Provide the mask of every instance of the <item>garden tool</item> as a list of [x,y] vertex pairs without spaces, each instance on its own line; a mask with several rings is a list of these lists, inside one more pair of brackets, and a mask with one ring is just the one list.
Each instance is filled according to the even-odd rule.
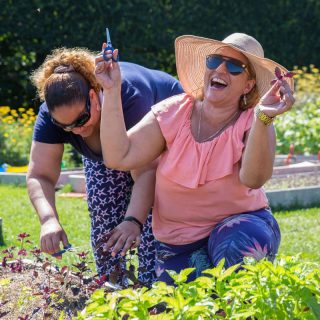
[[[106,28],[106,32],[107,46],[104,50],[103,55],[103,57],[105,61],[109,61],[109,58],[107,58],[106,53],[107,55],[107,51],[111,50],[113,54],[114,50],[114,49],[112,45],[110,36],[108,28]],[[114,62],[118,62],[119,60],[119,55],[118,55],[116,60],[112,55],[112,58],[111,58]]]

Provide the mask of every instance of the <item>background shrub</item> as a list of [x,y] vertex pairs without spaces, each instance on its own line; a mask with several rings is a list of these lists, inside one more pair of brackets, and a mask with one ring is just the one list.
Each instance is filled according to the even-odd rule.
[[246,32],[257,38],[263,45],[267,57],[274,59],[291,69],[295,65],[301,66],[311,64],[320,65],[318,34],[320,30],[320,2],[315,0],[296,1],[292,0],[272,0],[266,1],[242,0],[236,2],[232,0],[178,0],[174,1],[170,0],[95,1],[74,1],[34,0],[30,1],[2,0],[0,18],[0,105],[9,105],[14,108],[31,106],[37,111],[38,101],[34,100],[35,92],[28,79],[30,72],[42,63],[46,55],[54,48],[64,46],[68,47],[81,46],[97,51],[105,37],[105,26],[110,28],[114,46],[119,47],[122,60],[133,61],[152,68],[158,68],[175,74],[175,64],[173,44],[176,37],[183,34],[193,34],[220,39],[235,31]]
[[[0,166],[5,163],[14,166],[23,166],[28,164],[30,149],[32,141],[32,136],[33,128],[36,118],[35,111],[31,108],[24,108],[12,109],[7,106],[2,106],[0,109]],[[73,168],[82,166],[81,156],[70,144],[64,144],[64,152],[62,162],[62,168]]]
[[[121,2],[99,1],[36,1],[0,0],[1,7],[0,18],[0,105],[11,106],[10,113],[16,108],[18,115],[20,107],[38,112],[39,102],[35,96],[35,91],[29,80],[30,73],[42,63],[48,53],[54,48],[79,46],[98,51],[101,44],[105,39],[105,26],[110,28],[114,46],[119,48],[122,60],[130,61],[176,74],[174,54],[174,39],[181,34],[192,34],[221,39],[233,32],[245,32],[254,36],[262,43],[266,56],[277,61],[291,69],[296,66],[315,64],[308,67],[297,68],[297,102],[293,111],[280,117],[276,124],[278,139],[277,153],[289,153],[289,144],[294,143],[296,153],[319,153],[319,125],[316,119],[319,115],[320,75],[317,67],[320,63],[318,34],[320,30],[320,2],[313,0],[298,1],[286,0],[255,1],[251,0],[236,2],[232,0],[186,0],[137,0]],[[18,129],[17,125],[21,116],[7,115],[13,117],[10,121],[2,116],[0,124],[0,163],[7,162],[13,165],[26,164],[31,142],[31,123]],[[65,167],[79,165],[79,159],[68,145],[65,157]]]
[[307,155],[312,154],[317,154],[320,150],[320,120],[320,76],[319,69],[312,65],[308,66],[310,67],[295,68],[296,102],[292,110],[277,118],[275,126],[277,133],[277,154],[285,154],[289,153],[289,148],[290,144],[294,144],[294,152],[297,154],[303,154]]
[[33,127],[36,118],[33,108],[26,109],[21,107],[17,110],[7,107],[0,107],[0,166],[4,163],[17,166],[25,165],[28,163]]

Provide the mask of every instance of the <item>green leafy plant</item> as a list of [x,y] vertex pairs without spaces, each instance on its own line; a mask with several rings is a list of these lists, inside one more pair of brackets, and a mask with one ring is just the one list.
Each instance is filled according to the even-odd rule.
[[162,282],[157,282],[149,289],[144,287],[134,290],[129,288],[111,293],[102,289],[97,290],[91,297],[86,307],[78,317],[78,320],[91,319],[182,319],[186,320],[207,319],[282,319],[320,319],[320,270],[318,265],[310,263],[300,263],[298,257],[280,257],[273,264],[268,261],[257,262],[252,259],[246,259],[245,263],[238,272],[239,264],[228,269],[223,268],[224,261],[220,262],[218,266],[204,271],[204,275],[191,282],[186,283],[187,276],[194,269],[185,269],[178,274],[170,271],[170,275],[174,280],[176,286],[169,286]]
[[[23,166],[28,164],[30,149],[32,141],[32,134],[34,125],[36,120],[36,116],[34,110],[31,108],[19,108],[18,111],[7,106],[0,106],[0,165],[6,163],[12,166]],[[62,162],[62,168],[73,168],[82,166],[81,155],[69,144],[65,144]]]
[[306,155],[313,154],[317,154],[320,150],[320,143],[319,139],[320,133],[320,99],[317,101],[311,101],[301,105],[297,104],[293,109],[277,118],[275,126],[277,134],[277,154],[287,154],[289,151],[291,143],[294,145],[294,150],[296,154],[302,154]]
[[[38,247],[33,247],[33,243],[29,240],[30,234],[26,233],[21,233],[16,237],[20,244],[17,246],[12,246],[0,252],[0,298],[0,306],[4,307],[5,311],[0,313],[0,317],[7,315],[11,318],[32,319],[35,315],[42,314],[47,319],[56,319],[63,309],[68,315],[68,319],[78,310],[83,309],[84,303],[94,291],[105,283],[106,279],[102,277],[100,278],[90,269],[89,264],[92,264],[86,252],[82,252],[76,253],[77,261],[70,266],[59,267],[55,264],[54,259],[43,255]],[[16,295],[12,294],[17,291]]]
[[18,110],[12,109],[8,106],[0,107],[0,154],[1,164],[6,163],[16,166],[20,166],[28,164],[29,155],[32,138],[33,127],[36,117],[33,109],[18,108]]
[[281,116],[277,117],[275,125],[277,133],[277,154],[288,154],[290,151],[290,145],[294,146],[295,154],[305,154],[303,155],[317,154],[320,150],[319,136],[320,132],[320,125],[319,121],[320,113],[320,74],[319,69],[312,65],[308,67],[295,67],[293,72],[295,83],[295,95],[296,101],[292,109]]

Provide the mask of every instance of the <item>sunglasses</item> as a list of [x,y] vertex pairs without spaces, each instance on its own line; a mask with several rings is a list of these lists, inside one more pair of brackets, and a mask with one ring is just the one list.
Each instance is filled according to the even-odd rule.
[[228,71],[231,75],[237,75],[241,74],[245,70],[247,66],[240,61],[236,59],[222,56],[223,55],[213,54],[206,57],[206,65],[209,69],[213,70],[217,69],[224,61],[226,63],[226,67]]
[[85,109],[85,110],[73,123],[66,125],[62,124],[57,121],[50,115],[52,123],[57,126],[58,126],[64,130],[67,131],[71,131],[75,128],[80,127],[86,124],[89,120],[91,116],[90,111],[91,106],[90,103],[90,98],[89,93],[86,100]]

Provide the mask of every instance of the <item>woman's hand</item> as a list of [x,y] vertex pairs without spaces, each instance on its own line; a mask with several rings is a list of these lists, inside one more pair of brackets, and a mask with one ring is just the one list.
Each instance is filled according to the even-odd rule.
[[286,80],[277,80],[267,93],[261,98],[258,104],[261,111],[263,111],[267,116],[272,117],[282,114],[286,112],[291,109],[295,101],[294,97],[289,85]]
[[104,250],[107,251],[112,247],[112,256],[115,256],[120,250],[123,257],[129,249],[133,249],[139,246],[141,241],[140,233],[140,226],[133,222],[129,221],[124,221],[117,226],[117,227],[112,230],[111,235],[108,240],[105,246],[104,245]]
[[[53,254],[61,250],[60,246],[60,242],[62,242],[64,247],[68,246],[69,242],[66,234],[64,230],[61,226],[57,219],[54,218],[47,221],[41,225],[40,240],[40,245],[41,251],[49,254]],[[61,256],[56,256],[57,259],[61,259]]]
[[98,82],[102,87],[105,90],[117,89],[121,90],[121,74],[118,62],[113,61],[118,59],[118,49],[116,49],[112,52],[111,50],[106,51],[105,57],[110,60],[105,61],[103,56],[104,50],[107,46],[107,44],[103,42],[102,51],[95,57],[95,75]]

